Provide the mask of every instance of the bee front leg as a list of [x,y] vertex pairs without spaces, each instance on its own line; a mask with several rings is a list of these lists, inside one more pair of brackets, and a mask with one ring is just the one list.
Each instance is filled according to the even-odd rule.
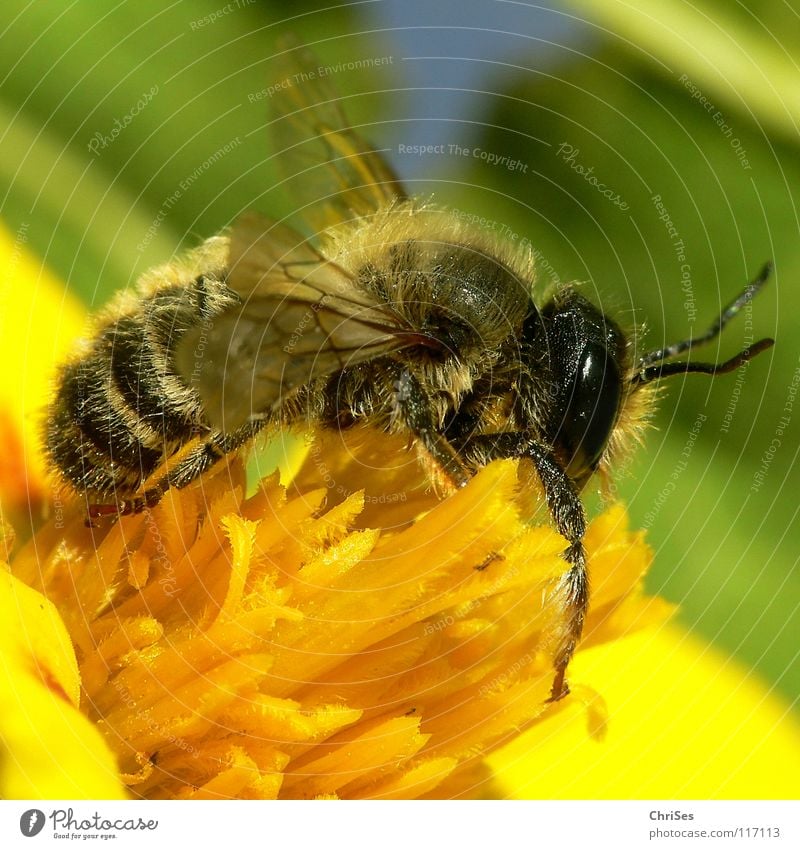
[[467,461],[482,465],[493,459],[513,457],[526,457],[531,459],[543,486],[548,507],[556,529],[570,543],[563,556],[570,567],[559,580],[553,596],[565,614],[556,636],[553,663],[555,674],[550,697],[551,701],[558,701],[569,693],[566,672],[583,630],[589,601],[589,584],[583,539],[586,528],[585,512],[577,488],[548,447],[532,441],[525,433],[503,433],[472,437],[464,442],[463,453]]
[[463,487],[469,482],[470,474],[458,454],[446,438],[437,430],[432,403],[419,380],[405,368],[401,373],[395,385],[394,412],[404,425],[422,444],[425,449],[453,484],[458,487]]
[[589,584],[583,539],[586,528],[585,511],[577,489],[574,484],[549,450],[534,443],[526,454],[533,462],[544,488],[548,507],[558,532],[564,536],[570,544],[563,556],[570,567],[559,581],[554,595],[565,611],[564,625],[557,639],[553,663],[556,673],[551,692],[551,701],[558,701],[570,692],[565,677],[567,668],[583,631],[589,600]]

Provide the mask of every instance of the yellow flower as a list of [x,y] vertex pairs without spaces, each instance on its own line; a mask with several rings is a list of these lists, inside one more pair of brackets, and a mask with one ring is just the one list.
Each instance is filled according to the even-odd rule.
[[515,798],[600,799],[798,799],[800,784],[796,767],[800,753],[800,728],[789,704],[768,690],[753,674],[672,623],[660,628],[642,630],[616,643],[595,647],[578,654],[572,669],[573,680],[592,681],[602,694],[608,717],[601,735],[588,733],[585,708],[575,701],[488,759],[497,779],[497,795]]
[[62,283],[54,278],[28,250],[26,229],[22,228],[13,236],[0,225],[0,268],[4,269],[0,289],[0,344],[4,357],[0,378],[0,511],[5,510],[18,522],[31,511],[34,521],[45,496],[46,471],[39,445],[39,431],[56,363],[61,359],[83,327],[84,311]]
[[[592,522],[586,540],[593,591],[586,632],[569,672],[572,695],[557,704],[547,703],[552,677],[549,636],[559,615],[548,592],[563,569],[564,541],[546,525],[528,521],[541,492],[525,464],[494,462],[450,498],[435,496],[403,441],[359,430],[318,437],[285,489],[274,476],[246,491],[242,461],[226,463],[185,491],[170,492],[154,510],[87,529],[79,503],[60,506],[53,519],[13,552],[8,533],[0,557],[12,565],[0,584],[0,797],[11,798],[200,798],[629,797],[684,797],[798,794],[797,778],[785,768],[800,751],[800,732],[779,701],[666,621],[668,605],[644,596],[641,582],[651,556],[640,534],[627,531],[624,509],[615,506]],[[13,406],[8,420],[24,423]]]
[[0,798],[125,798],[124,788],[118,778],[113,755],[105,746],[97,728],[78,708],[80,696],[80,679],[71,641],[54,605],[3,569],[0,573],[0,755]]
[[[151,797],[342,798],[405,798],[485,792],[480,771],[483,756],[524,727],[559,709],[547,703],[553,675],[547,631],[560,614],[549,601],[548,590],[563,569],[563,540],[548,527],[527,527],[519,512],[516,462],[502,461],[485,468],[465,489],[442,501],[426,491],[415,464],[398,467],[389,490],[367,490],[366,496],[393,498],[393,528],[371,529],[363,521],[366,494],[349,488],[360,467],[355,453],[326,444],[311,451],[310,468],[325,464],[341,493],[326,507],[327,488],[296,486],[288,494],[273,477],[244,499],[236,464],[204,479],[202,487],[169,494],[152,512],[120,520],[109,527],[87,529],[77,508],[63,529],[47,526],[13,559],[14,574],[56,601],[79,657],[83,711],[101,732],[132,794]],[[587,645],[616,639],[626,629],[662,618],[665,606],[642,599],[639,583],[649,555],[639,535],[627,533],[623,512],[617,508],[595,522],[587,539],[595,582],[595,603],[587,628]],[[364,434],[361,457],[386,448],[387,438]]]

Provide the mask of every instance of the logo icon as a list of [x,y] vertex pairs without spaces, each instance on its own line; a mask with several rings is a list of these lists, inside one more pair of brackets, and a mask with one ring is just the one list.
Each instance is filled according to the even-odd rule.
[[24,812],[20,818],[20,829],[22,834],[28,837],[32,837],[38,835],[44,826],[45,822],[45,815],[40,809],[31,809]]

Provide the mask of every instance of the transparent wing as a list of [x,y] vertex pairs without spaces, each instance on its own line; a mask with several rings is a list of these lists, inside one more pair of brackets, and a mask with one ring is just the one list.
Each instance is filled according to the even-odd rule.
[[200,394],[210,425],[228,433],[254,417],[267,416],[309,381],[423,341],[389,306],[361,291],[341,268],[329,262],[293,229],[253,214],[245,216],[235,225],[231,237],[228,285],[240,295],[242,303],[186,335],[177,349],[175,362],[180,373]]
[[318,231],[358,216],[367,216],[399,199],[407,198],[398,178],[381,154],[364,141],[350,126],[328,77],[320,73],[320,62],[313,52],[284,39],[282,53],[276,58],[279,88],[270,101],[271,124],[270,131],[281,175],[290,180],[289,191],[299,206],[305,207],[300,214]]

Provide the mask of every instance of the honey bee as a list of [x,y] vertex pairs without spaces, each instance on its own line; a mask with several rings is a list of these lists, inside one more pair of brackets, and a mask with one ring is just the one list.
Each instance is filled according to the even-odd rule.
[[635,439],[652,409],[655,380],[692,371],[713,375],[732,371],[774,343],[766,338],[723,363],[678,361],[674,358],[714,339],[766,282],[769,266],[727,306],[706,333],[635,358],[629,334],[572,286],[564,286],[543,304],[534,299],[534,269],[531,254],[429,203],[410,198],[387,162],[351,129],[326,79],[311,72],[318,64],[306,49],[286,50],[285,78],[272,100],[273,126],[287,176],[305,172],[306,181],[295,198],[308,232],[253,214],[244,215],[227,234],[211,238],[183,261],[147,274],[135,296],[123,295],[99,317],[94,335],[61,370],[44,437],[50,460],[65,483],[86,496],[89,518],[135,513],[156,504],[169,488],[183,488],[264,429],[312,422],[324,428],[348,428],[358,423],[409,436],[432,478],[455,488],[465,486],[473,472],[496,458],[527,458],[539,476],[555,529],[566,539],[565,570],[553,594],[564,615],[553,653],[553,701],[567,694],[566,670],[582,632],[589,596],[584,539],[586,518],[580,495],[587,482]]

